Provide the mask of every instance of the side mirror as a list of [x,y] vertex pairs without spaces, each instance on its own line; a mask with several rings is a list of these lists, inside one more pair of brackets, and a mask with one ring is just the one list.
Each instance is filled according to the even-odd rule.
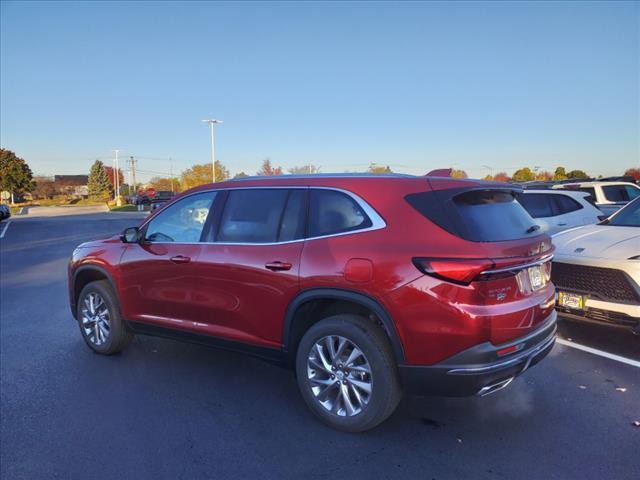
[[136,243],[139,241],[140,231],[138,227],[129,227],[124,230],[120,236],[120,238],[123,243]]

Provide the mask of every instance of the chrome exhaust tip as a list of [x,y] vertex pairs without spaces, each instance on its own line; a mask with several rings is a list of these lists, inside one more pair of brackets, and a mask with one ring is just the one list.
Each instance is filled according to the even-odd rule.
[[482,397],[489,395],[505,388],[513,381],[515,377],[511,377],[494,384],[483,387],[476,395]]

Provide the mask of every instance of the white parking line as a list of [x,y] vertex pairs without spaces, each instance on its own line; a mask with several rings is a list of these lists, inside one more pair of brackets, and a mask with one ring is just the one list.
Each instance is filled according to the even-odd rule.
[[9,225],[10,225],[11,221],[7,221],[7,222],[4,226],[4,227],[0,233],[0,238],[1,240],[4,236],[6,232]]
[[599,350],[586,346],[569,341],[561,338],[557,338],[556,342],[566,346],[587,352],[596,355],[616,361],[629,365],[640,368],[640,361],[638,361]]

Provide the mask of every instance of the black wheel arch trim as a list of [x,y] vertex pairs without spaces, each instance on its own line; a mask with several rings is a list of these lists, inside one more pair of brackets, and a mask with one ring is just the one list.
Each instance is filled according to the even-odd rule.
[[77,278],[80,273],[87,271],[93,271],[99,273],[105,277],[109,283],[115,295],[119,305],[121,305],[119,294],[112,276],[105,268],[98,265],[90,264],[80,266],[73,272],[72,281],[69,291],[70,297],[70,304],[73,315],[77,321],[77,313],[76,311],[77,299],[75,294]]
[[380,319],[389,338],[394,355],[399,364],[404,362],[404,350],[397,330],[392,318],[379,301],[370,295],[346,289],[336,288],[314,288],[300,292],[289,304],[285,315],[282,338],[283,350],[286,354],[292,354],[290,347],[293,339],[291,337],[293,328],[293,322],[296,312],[304,303],[315,300],[329,299],[349,301],[360,305],[370,310]]

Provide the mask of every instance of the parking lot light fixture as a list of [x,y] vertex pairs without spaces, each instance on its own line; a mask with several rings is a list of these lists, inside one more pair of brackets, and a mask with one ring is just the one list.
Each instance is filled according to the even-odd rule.
[[212,180],[214,184],[216,182],[215,163],[215,139],[214,126],[217,124],[222,124],[223,122],[222,120],[214,119],[205,119],[201,121],[210,124],[211,144],[211,151],[212,173]]

